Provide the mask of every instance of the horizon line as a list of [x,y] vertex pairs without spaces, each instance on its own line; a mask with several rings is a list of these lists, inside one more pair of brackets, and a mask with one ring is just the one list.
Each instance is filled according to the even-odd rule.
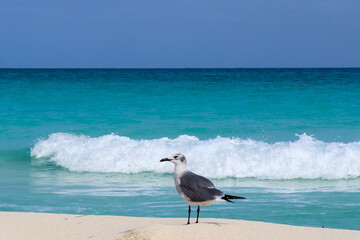
[[91,70],[89,69],[98,70],[189,70],[212,69],[230,69],[228,70],[237,69],[356,69],[360,68],[360,67],[168,67],[170,68],[164,67],[4,67],[0,67],[0,70]]

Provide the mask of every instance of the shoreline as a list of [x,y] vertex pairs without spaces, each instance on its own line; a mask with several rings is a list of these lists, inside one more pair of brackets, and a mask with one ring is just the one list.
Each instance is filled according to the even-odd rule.
[[186,225],[186,218],[153,218],[98,215],[81,215],[42,213],[19,212],[0,212],[0,239],[14,240],[29,239],[36,239],[40,240],[44,239],[74,239],[78,240],[85,239],[97,239],[108,240],[125,239],[130,240],[144,239],[148,240],[155,239],[159,240],[164,239],[205,239],[209,240],[213,239],[228,240],[230,239],[259,240],[271,239],[282,240],[288,239],[299,240],[311,239],[316,240],[331,240],[344,239],[351,240],[360,239],[360,231],[352,230],[334,229],[307,227],[302,227],[289,225],[270,223],[240,220],[207,218],[201,219],[199,224],[194,224]]

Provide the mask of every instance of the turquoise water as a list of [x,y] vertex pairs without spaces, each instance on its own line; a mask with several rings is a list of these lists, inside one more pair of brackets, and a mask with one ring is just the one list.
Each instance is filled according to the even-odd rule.
[[160,159],[176,152],[181,152],[187,156],[189,169],[211,178],[217,187],[229,194],[245,196],[246,200],[233,204],[219,203],[201,209],[201,217],[212,217],[254,220],[299,225],[360,230],[360,69],[223,69],[135,70],[31,70],[1,69],[0,77],[0,211],[20,211],[165,217],[187,217],[187,205],[177,194],[173,181],[171,164],[159,163]]

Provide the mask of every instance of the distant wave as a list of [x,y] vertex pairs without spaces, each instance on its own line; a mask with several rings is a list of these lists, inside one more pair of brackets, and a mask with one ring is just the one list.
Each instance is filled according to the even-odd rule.
[[305,134],[299,135],[299,140],[292,142],[277,142],[272,144],[248,139],[218,137],[213,139],[201,140],[193,136],[182,135],[175,139],[164,138],[148,140],[135,140],[125,137],[112,134],[94,138],[82,135],[77,135],[66,133],[54,133],[44,140],[39,140],[30,151],[34,164],[45,164],[49,161],[72,171],[107,172],[134,173],[149,171],[164,173],[173,171],[173,165],[169,163],[160,163],[159,159],[181,151],[187,158],[188,168],[199,174],[214,178],[223,178],[228,177],[245,178],[250,177],[262,179],[294,179],[298,178],[309,179],[321,178],[326,179],[344,179],[360,177],[360,142],[343,143],[339,142],[323,142]]

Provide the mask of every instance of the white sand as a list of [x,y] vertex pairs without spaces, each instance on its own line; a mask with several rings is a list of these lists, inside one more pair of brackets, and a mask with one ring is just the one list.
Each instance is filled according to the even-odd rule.
[[0,212],[0,240],[19,240],[26,239],[39,240],[74,239],[78,240],[87,239],[115,240],[116,239],[141,239],[148,240],[155,239],[159,240],[166,239],[180,239],[184,240],[189,239],[216,239],[223,240],[227,239],[261,240],[265,239],[274,240],[333,240],[337,239],[342,240],[360,240],[360,231],[341,230],[321,228],[300,227],[268,223],[237,220],[219,219],[200,219],[200,224],[194,224],[186,225],[186,219],[162,218],[138,218],[132,217],[110,216],[77,215],[57,214],[30,213]]

